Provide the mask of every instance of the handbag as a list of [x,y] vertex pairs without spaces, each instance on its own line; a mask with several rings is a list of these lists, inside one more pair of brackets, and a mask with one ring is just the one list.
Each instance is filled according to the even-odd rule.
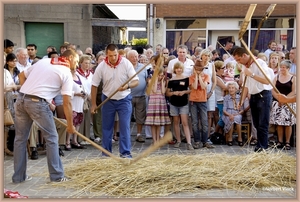
[[6,97],[4,95],[4,126],[9,126],[14,125],[14,121],[10,111],[8,108],[7,103]]
[[83,109],[85,112],[89,110],[89,101],[86,99],[84,100]]

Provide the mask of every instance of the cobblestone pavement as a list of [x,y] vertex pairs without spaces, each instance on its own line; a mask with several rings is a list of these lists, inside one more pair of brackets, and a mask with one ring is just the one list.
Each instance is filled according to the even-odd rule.
[[[41,176],[40,172],[47,170],[46,159],[45,154],[40,154],[37,160],[28,159],[27,173],[33,177],[31,181],[17,184],[11,183],[11,177],[13,173],[13,157],[7,156],[4,157],[4,188],[13,191],[17,191],[22,195],[28,196],[30,198],[69,198],[75,190],[68,190],[47,186],[49,179],[47,176]],[[170,195],[163,198],[203,198],[201,199],[210,198],[285,198],[296,199],[296,188],[284,188],[280,189],[268,189],[254,192],[248,191],[238,192],[234,190],[221,189],[201,190],[197,193],[179,193]],[[85,159],[92,156],[94,158],[101,156],[101,151],[88,144],[87,149],[67,151],[64,151],[65,156],[61,157],[64,164],[73,159]],[[251,146],[246,146],[242,148],[238,146],[234,146],[230,147],[226,145],[214,145],[217,147],[213,149],[199,149],[194,151],[200,154],[208,152],[222,153],[223,152],[231,154],[246,154],[252,152],[254,148]],[[148,148],[153,140],[147,138],[145,143],[139,143],[135,141],[136,127],[134,123],[132,125],[132,153],[136,155]],[[186,154],[187,151],[184,143],[179,149],[175,149],[172,145],[167,144],[154,152],[158,155],[161,154]],[[291,155],[296,156],[296,148],[292,147],[291,151],[285,151]],[[117,145],[115,143],[113,150],[115,155],[117,155]],[[81,195],[81,198],[91,198],[87,193],[86,197]],[[96,198],[109,198],[109,196],[104,196]]]

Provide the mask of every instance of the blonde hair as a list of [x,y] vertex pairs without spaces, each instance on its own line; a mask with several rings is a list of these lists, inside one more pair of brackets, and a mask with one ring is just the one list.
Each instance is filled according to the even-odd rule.
[[182,62],[176,62],[174,65],[173,69],[173,73],[177,74],[176,73],[175,70],[181,68],[183,72],[184,70],[184,66]]
[[231,61],[226,64],[226,68],[230,67],[234,68],[235,64],[234,66],[234,62]]
[[92,60],[90,55],[83,54],[80,58],[79,60],[79,64],[83,63],[83,61],[87,60],[91,61]]
[[200,54],[200,59],[202,59],[202,55],[208,55],[209,57],[209,61],[211,59],[212,55],[211,51],[207,49],[203,49]]
[[219,60],[218,60],[214,62],[215,68],[216,70],[220,70],[224,65],[224,62]]

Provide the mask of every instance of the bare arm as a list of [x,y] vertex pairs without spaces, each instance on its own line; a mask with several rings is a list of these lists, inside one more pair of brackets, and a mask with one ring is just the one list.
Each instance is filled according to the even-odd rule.
[[75,132],[75,127],[73,125],[73,114],[72,109],[71,96],[65,95],[63,95],[63,105],[64,113],[66,118],[67,124],[67,132],[72,134],[73,133]]
[[212,66],[212,72],[213,70],[212,75],[212,84],[213,82],[212,86],[211,91],[214,91],[216,86],[216,73],[214,63]]
[[92,85],[91,90],[91,105],[90,110],[92,114],[96,113],[98,112],[94,110],[97,108],[96,99],[97,95],[98,87]]
[[24,72],[22,72],[17,76],[19,77],[19,81],[20,85],[23,85],[26,79]]

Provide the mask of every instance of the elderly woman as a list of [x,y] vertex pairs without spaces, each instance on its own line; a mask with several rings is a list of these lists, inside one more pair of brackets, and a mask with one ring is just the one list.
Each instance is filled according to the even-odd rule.
[[225,124],[224,129],[227,139],[227,145],[229,146],[233,146],[232,135],[234,128],[234,124],[236,124],[238,136],[238,144],[239,146],[243,146],[242,138],[241,133],[241,128],[242,116],[246,107],[245,105],[248,104],[245,102],[239,109],[238,107],[240,100],[240,96],[237,92],[239,88],[238,84],[234,81],[230,81],[226,83],[229,95],[228,93],[224,98],[223,105],[223,114],[222,119]]
[[[83,98],[85,99],[84,104],[83,118],[83,122],[80,126],[79,132],[84,135],[88,138],[90,138],[90,134],[91,114],[89,109],[90,103],[90,98],[93,73],[90,69],[91,64],[92,60],[90,56],[85,54],[80,57],[79,63],[79,67],[76,72],[76,76],[77,74],[80,78],[80,80],[82,83],[82,88],[83,92],[86,96]],[[80,141],[81,145],[86,145],[90,143],[86,141]]]
[[[292,131],[292,125],[296,124],[296,119],[287,106],[281,103],[276,100],[276,93],[273,88],[272,93],[274,98],[272,104],[270,116],[270,124],[275,124],[277,128],[278,139],[277,148],[285,147],[286,151],[291,149],[290,143],[290,139]],[[280,69],[278,75],[274,78],[273,83],[276,87],[280,93],[285,95],[288,97],[292,96],[296,94],[296,77],[292,75],[289,71],[292,63],[288,60],[283,60],[280,64]],[[292,110],[296,108],[296,103],[293,103],[291,106]],[[283,144],[283,138],[285,134],[285,144]]]

